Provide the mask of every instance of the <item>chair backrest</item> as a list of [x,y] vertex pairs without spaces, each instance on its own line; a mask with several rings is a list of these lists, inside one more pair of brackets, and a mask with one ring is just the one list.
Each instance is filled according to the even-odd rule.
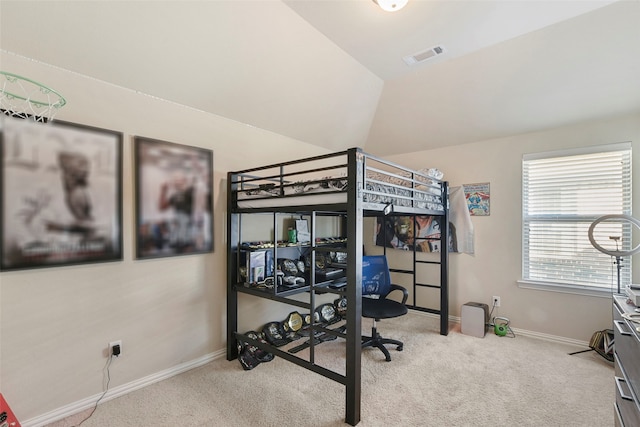
[[386,256],[382,255],[377,255],[375,256],[363,256],[362,261],[362,295],[381,295],[385,296],[390,292],[391,286],[391,279]]

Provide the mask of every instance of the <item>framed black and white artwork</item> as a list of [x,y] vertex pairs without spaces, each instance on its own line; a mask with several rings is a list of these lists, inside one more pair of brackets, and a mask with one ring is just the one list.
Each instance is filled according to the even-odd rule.
[[1,120],[0,138],[2,145],[0,166],[2,178],[0,219],[2,234],[0,270],[10,270],[61,266],[122,260],[122,133],[115,131],[58,121],[45,124],[3,116]]
[[213,252],[213,225],[212,198],[213,154],[211,150],[142,137],[135,137],[136,199],[136,258],[141,259]]

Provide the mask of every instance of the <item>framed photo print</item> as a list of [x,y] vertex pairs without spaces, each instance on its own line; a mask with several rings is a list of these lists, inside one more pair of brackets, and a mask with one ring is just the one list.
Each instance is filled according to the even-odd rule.
[[0,270],[7,270],[60,266],[122,260],[122,134],[114,131],[57,121],[46,124],[3,116],[0,120],[1,162],[2,174],[0,220],[2,233]]
[[142,137],[135,137],[136,192],[137,208],[136,213],[137,235],[136,258],[148,258],[213,252],[212,201],[213,152],[209,150]]

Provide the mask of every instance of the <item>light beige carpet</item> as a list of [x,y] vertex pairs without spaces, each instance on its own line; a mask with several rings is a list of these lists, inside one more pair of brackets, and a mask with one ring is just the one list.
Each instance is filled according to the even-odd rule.
[[[411,313],[401,318],[381,321],[377,326],[383,335],[404,341],[404,352],[391,351],[392,361],[387,363],[379,349],[364,349],[362,359],[362,409],[360,426],[613,426],[614,374],[612,365],[594,352],[572,355],[567,354],[582,348],[526,337],[507,338],[489,334],[483,339],[461,334],[458,325],[454,325],[448,337],[439,335],[437,319],[418,313]],[[258,426],[329,427],[345,425],[345,394],[343,386],[281,359],[277,358],[250,371],[243,371],[238,361],[219,359],[201,367],[102,404],[82,426],[90,427],[103,426]],[[322,343],[317,349],[318,361],[339,370],[342,366],[343,340]],[[86,411],[50,425],[53,427],[75,426],[91,412]],[[371,327],[366,318],[362,325]]]

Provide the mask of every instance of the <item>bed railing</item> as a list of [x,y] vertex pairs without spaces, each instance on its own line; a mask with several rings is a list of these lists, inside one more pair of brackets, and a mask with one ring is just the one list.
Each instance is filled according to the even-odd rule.
[[364,202],[371,204],[389,205],[434,211],[444,211],[441,175],[436,169],[413,170],[363,152],[359,149],[351,149],[356,151],[363,166],[361,176],[356,176],[348,171],[347,161],[350,150],[233,172],[229,174],[232,197],[235,207],[243,200],[269,200],[280,199],[280,203],[284,204],[295,198],[295,203],[301,205],[317,203],[317,199],[305,198],[320,194],[346,193],[349,185],[361,185]]

